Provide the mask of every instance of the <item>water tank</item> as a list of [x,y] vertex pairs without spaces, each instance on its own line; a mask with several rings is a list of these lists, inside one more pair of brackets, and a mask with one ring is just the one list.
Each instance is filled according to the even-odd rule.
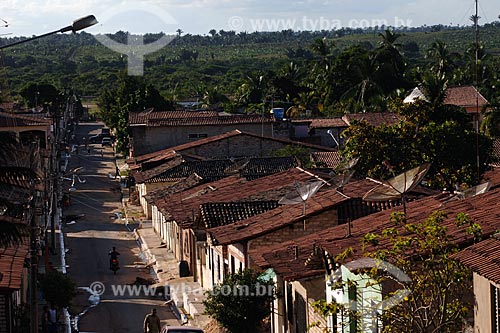
[[183,260],[179,262],[179,276],[182,277],[186,277],[190,275],[188,262],[184,260]]
[[273,108],[271,111],[274,115],[276,119],[281,120],[284,118],[284,108]]

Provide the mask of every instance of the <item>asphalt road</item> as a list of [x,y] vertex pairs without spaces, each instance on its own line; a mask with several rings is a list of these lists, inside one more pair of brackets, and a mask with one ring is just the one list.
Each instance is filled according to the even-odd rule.
[[[115,175],[115,156],[112,148],[108,147],[102,148],[100,144],[90,144],[90,154],[84,147],[82,138],[97,134],[103,124],[90,123],[92,124],[80,124],[77,129],[77,139],[80,144],[79,152],[71,154],[69,168],[76,167],[85,168],[78,174],[85,183],[75,182],[76,191],[70,193],[71,203],[64,211],[64,216],[86,214],[83,218],[75,219],[75,223],[66,223],[64,227],[66,237],[68,273],[77,283],[78,287],[90,287],[102,294],[98,305],[89,309],[79,320],[79,332],[123,333],[127,332],[138,333],[142,332],[143,317],[153,308],[157,306],[161,320],[171,320],[175,318],[169,307],[164,305],[164,301],[158,296],[145,295],[143,291],[130,294],[126,288],[123,295],[116,292],[117,288],[125,288],[139,277],[144,278],[151,278],[149,271],[140,262],[140,251],[132,234],[122,220],[113,218],[115,212],[122,212],[119,180],[111,179],[108,174]],[[108,253],[114,245],[120,253],[120,269],[115,276],[109,268]],[[64,188],[69,189],[72,181],[64,181]],[[78,298],[86,300],[87,294]]]

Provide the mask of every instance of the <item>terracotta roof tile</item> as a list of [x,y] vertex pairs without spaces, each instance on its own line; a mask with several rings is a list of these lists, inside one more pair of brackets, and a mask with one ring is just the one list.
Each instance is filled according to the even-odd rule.
[[469,247],[451,256],[454,259],[459,261],[473,271],[495,283],[500,284],[500,238],[492,237]]
[[230,224],[260,214],[278,207],[278,201],[251,201],[249,202],[227,202],[207,203],[203,203],[200,208],[200,214],[203,223],[206,229]]
[[[231,224],[207,230],[219,244],[231,244],[254,238],[277,229],[304,219],[303,209],[303,205],[298,204],[296,205],[283,205],[272,210],[250,218]],[[320,213],[352,198],[360,198],[375,185],[370,180],[362,180],[346,184],[342,192],[338,192],[336,189],[332,188],[323,187],[324,190],[317,193],[306,202],[306,217]]]
[[[338,255],[348,248],[353,248],[353,257],[349,259],[355,259],[363,255],[362,238],[368,233],[378,233],[385,228],[396,226],[390,220],[391,213],[395,210],[401,210],[401,208],[391,209],[354,220],[351,224],[350,232],[347,224],[328,228],[316,234],[299,238],[270,248],[257,248],[252,250],[250,254],[255,264],[263,268],[272,267],[278,274],[282,275],[287,279],[293,279],[325,274],[323,270],[309,270],[304,264],[316,246],[321,247],[334,256]],[[436,197],[429,197],[414,201],[407,204],[407,223],[423,222],[433,211],[440,210],[446,213],[447,217],[443,223],[447,228],[451,240],[462,246],[466,246],[472,243],[473,238],[465,233],[465,228],[458,228],[455,222],[455,216],[459,213],[467,213],[473,222],[477,223],[481,226],[484,237],[488,237],[496,232],[500,227],[499,215],[500,217],[500,203],[498,199],[500,188],[465,200],[452,201],[444,203]],[[377,246],[367,245],[365,251],[370,251],[389,246],[384,239]],[[296,247],[297,258],[291,258],[288,251],[289,247]],[[401,226],[397,227],[401,230]]]
[[181,192],[189,189],[199,185],[199,184],[203,183],[203,179],[195,173],[172,184],[163,186],[162,188],[155,191],[152,191],[145,195],[144,197],[149,204],[153,204],[155,200],[160,200],[169,196],[173,194]]
[[475,107],[477,102],[479,102],[479,112],[482,107],[488,103],[486,99],[477,91],[475,87],[471,86],[458,86],[456,87],[449,87],[446,91],[446,96],[444,102],[446,104],[454,105],[466,108]]
[[311,120],[311,125],[310,123],[309,128],[313,129],[314,128],[325,128],[344,127],[348,127],[347,123],[341,118],[339,117],[335,117],[337,118],[316,118]]
[[[159,165],[150,169],[142,170],[134,170],[130,173],[134,178],[135,182],[139,184],[147,181],[166,171],[171,169],[183,163],[184,161],[180,155],[176,154],[173,158],[170,158]],[[152,164],[148,165],[151,166]]]
[[162,126],[186,126],[209,125],[237,124],[258,123],[269,123],[275,121],[274,117],[264,117],[261,115],[244,115],[222,114],[212,110],[202,111],[185,111],[181,110],[173,111],[155,111],[150,109],[150,110],[142,112],[134,112],[129,114],[129,126],[145,126],[149,127]]
[[311,157],[312,161],[316,164],[316,167],[323,168],[323,167],[328,168],[334,169],[340,166],[341,161],[341,157],[338,151],[333,151],[331,152],[313,152],[311,153]]
[[9,247],[0,249],[0,271],[3,275],[0,281],[0,289],[20,290],[23,278],[24,261],[28,257],[29,249],[29,243],[27,240],[24,244],[14,247]]
[[174,181],[182,179],[194,174],[196,174],[207,182],[216,181],[228,176],[226,170],[229,167],[234,163],[231,160],[227,159],[221,160],[188,161],[183,161],[171,167],[166,170],[147,179],[146,182],[150,183]]
[[40,126],[42,125],[47,126],[51,124],[53,120],[43,118],[39,116],[23,114],[23,115],[12,113],[0,112],[0,127],[9,127],[32,126]]
[[248,159],[244,159],[238,168],[240,175],[248,180],[251,180],[277,173],[299,166],[298,160],[294,157],[253,157]]
[[182,199],[176,196],[155,201],[156,205],[164,215],[170,215],[177,223],[182,224],[185,222],[190,223],[199,216],[199,206],[204,203],[213,202],[263,201],[279,200],[284,195],[294,189],[295,182],[304,182],[313,179],[317,179],[314,175],[300,168],[294,168],[289,170],[250,181],[235,175],[223,179],[212,183],[195,187],[182,193]]
[[384,112],[382,113],[360,113],[346,114],[341,118],[350,126],[353,121],[365,121],[372,126],[377,127],[383,125],[391,125],[396,124],[404,118],[396,113]]
[[205,117],[217,117],[219,113],[214,110],[192,111],[177,110],[175,111],[156,111],[153,109],[149,109],[142,112],[131,112],[129,115],[129,124],[133,126],[134,125],[147,125],[151,121],[166,119],[187,119]]
[[148,161],[160,161],[171,156],[175,152],[182,154],[184,150],[186,150],[214,142],[220,141],[237,136],[247,136],[269,141],[280,142],[286,145],[299,145],[304,147],[321,151],[335,151],[331,148],[284,139],[268,137],[259,135],[253,133],[243,132],[239,130],[234,130],[222,134],[198,140],[177,146],[151,153],[143,155],[127,160],[127,163],[132,164],[139,164]]

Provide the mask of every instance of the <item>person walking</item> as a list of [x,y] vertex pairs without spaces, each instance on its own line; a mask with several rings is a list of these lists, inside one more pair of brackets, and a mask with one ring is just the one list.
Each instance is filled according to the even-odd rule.
[[144,333],[159,333],[161,328],[160,318],[157,315],[157,311],[154,307],[151,312],[145,316],[144,323]]
[[48,311],[48,332],[51,333],[57,333],[57,328],[58,330],[57,323],[57,311],[55,308],[53,304],[51,304],[50,308]]
[[49,333],[49,316],[50,318],[49,308],[46,304],[45,306],[44,304],[43,309],[41,321],[42,329],[42,333]]

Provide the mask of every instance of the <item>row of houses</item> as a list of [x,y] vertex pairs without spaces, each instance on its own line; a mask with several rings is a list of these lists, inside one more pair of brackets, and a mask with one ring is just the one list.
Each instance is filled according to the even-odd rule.
[[[384,113],[380,114],[356,114],[330,119],[303,119],[293,121],[293,132],[278,137],[273,129],[274,121],[262,122],[248,132],[236,129],[210,136],[189,137],[193,116],[184,117],[184,123],[177,122],[179,136],[158,150],[140,155],[134,154],[128,161],[146,218],[151,219],[154,230],[179,262],[179,275],[191,277],[206,290],[223,281],[225,275],[249,268],[272,272],[280,295],[274,302],[271,321],[272,332],[321,332],[323,327],[332,327],[337,318],[323,318],[313,310],[312,303],[320,299],[334,299],[328,278],[332,268],[325,259],[334,257],[347,248],[353,248],[353,261],[363,254],[361,246],[364,235],[389,227],[391,213],[402,210],[400,200],[396,199],[376,203],[363,200],[363,196],[378,184],[368,179],[339,182],[331,177],[329,170],[338,170],[341,160],[336,149],[340,142],[340,134],[354,120],[364,120],[375,126],[394,123],[401,120],[396,114]],[[450,196],[417,187],[408,194],[407,217],[409,222],[421,222],[436,210],[445,211],[450,217],[445,223],[465,250],[455,257],[475,269],[468,261],[476,263],[481,260],[473,257],[498,244],[494,236],[500,225],[490,213],[499,208],[494,203],[500,182],[500,174],[495,170],[486,176],[493,184],[491,192],[462,200],[450,200]],[[498,319],[494,315],[495,307],[493,303],[498,301],[498,282],[494,275],[495,269],[485,275],[478,270],[474,275],[474,294],[483,295],[490,286],[489,298],[475,298],[475,328],[477,332],[491,331]],[[477,244],[481,249],[467,248],[473,241],[459,229],[454,229],[451,215],[464,212],[482,226],[486,242]],[[305,169],[296,158],[274,156],[276,151],[291,144],[311,151],[311,161],[322,168]],[[280,204],[280,199],[297,191],[297,187],[318,182],[322,185],[316,194],[294,205]],[[154,140],[146,125],[142,125],[140,140]],[[459,104],[478,92],[467,88],[463,99],[453,102]],[[158,137],[170,137],[168,125]],[[156,113],[154,122],[163,117],[170,119],[170,115]],[[137,138],[137,132],[132,128],[132,139]],[[377,324],[368,331],[373,332],[380,328]],[[310,328],[312,323],[320,323],[320,327]],[[149,117],[153,117],[154,111],[149,109]],[[344,327],[342,332],[350,332],[350,328]],[[261,130],[268,125],[269,131]]]
[[[0,158],[3,171],[0,177],[0,224],[29,224],[33,218],[36,226],[45,227],[45,220],[46,207],[41,200],[36,200],[29,210],[25,207],[33,197],[41,199],[51,185],[43,182],[33,182],[32,177],[36,176],[42,179],[44,170],[48,172],[51,158],[53,138],[51,118],[45,118],[43,114],[19,114],[3,111],[3,103],[0,107],[0,134],[2,138],[2,152]],[[0,249],[0,332],[18,332],[24,324],[21,315],[25,306],[30,303],[32,295],[30,295],[30,280],[37,272],[29,269],[29,263],[37,253],[30,252],[30,244],[37,245],[36,239],[30,241],[27,237],[22,244],[11,244]],[[24,167],[24,172],[15,171]],[[10,230],[5,226],[2,230]]]
[[[355,121],[364,120],[375,126],[383,124],[390,125],[400,121],[401,117],[394,113],[368,113],[346,114],[341,117],[325,118],[311,118],[285,119],[277,117],[272,113],[270,115],[246,114],[230,114],[213,110],[186,110],[168,111],[148,109],[141,112],[132,112],[129,116],[130,148],[130,157],[141,156],[161,150],[229,132],[237,129],[243,132],[258,134],[262,136],[286,139],[335,148],[343,143],[341,133]],[[473,122],[481,119],[481,112],[488,104],[487,100],[472,86],[448,87],[444,103],[461,107],[470,115]],[[425,96],[419,88],[415,88],[403,102],[409,103],[419,99],[425,100]]]
[[[328,269],[323,258],[337,256],[346,248],[353,248],[353,261],[362,255],[363,236],[368,233],[377,232],[394,224],[390,222],[391,212],[402,210],[399,200],[376,203],[364,201],[363,196],[377,184],[370,180],[351,181],[340,188],[330,183],[324,173],[311,171],[289,165],[289,169],[272,173],[269,168],[259,177],[246,178],[242,171],[228,175],[226,165],[218,169],[220,173],[215,176],[209,162],[221,163],[217,161],[199,161],[198,170],[169,184],[164,183],[155,190],[142,194],[150,208],[153,227],[179,262],[185,263],[179,275],[190,276],[206,290],[223,281],[225,275],[250,267],[260,270],[273,269],[280,295],[273,305],[272,332],[304,332],[313,322],[320,322],[327,327],[329,322],[314,312],[311,305],[315,300],[329,298]],[[473,221],[481,225],[486,242],[497,242],[491,239],[500,228],[495,212],[500,208],[496,202],[500,183],[500,174],[495,170],[487,175],[493,184],[491,192],[468,199],[450,200],[450,196],[416,187],[409,196],[411,202],[407,205],[408,223],[421,222],[436,210],[445,211],[449,217],[446,224],[453,236],[463,247],[472,244],[472,239],[455,225],[453,216],[461,212],[469,214]],[[324,186],[302,205],[279,205],[279,200],[296,189],[297,183],[307,184],[316,181],[324,182]],[[487,276],[474,275],[475,292],[483,295],[488,286],[499,287],[493,272],[484,272]],[[487,298],[476,298],[476,316],[482,318],[485,310],[492,319],[492,302],[498,301],[495,294]],[[463,251],[457,259],[466,262],[479,253],[472,247]],[[209,172],[204,167],[210,169],[212,180],[204,180],[198,173]],[[283,161],[262,157],[261,162],[269,159],[281,167]],[[140,186],[141,172],[137,168],[136,177]],[[491,320],[483,325],[483,330],[491,324]],[[169,170],[175,170],[178,165],[177,161]],[[481,320],[475,320],[477,329],[481,324]],[[489,243],[480,243],[473,246],[483,246]]]

